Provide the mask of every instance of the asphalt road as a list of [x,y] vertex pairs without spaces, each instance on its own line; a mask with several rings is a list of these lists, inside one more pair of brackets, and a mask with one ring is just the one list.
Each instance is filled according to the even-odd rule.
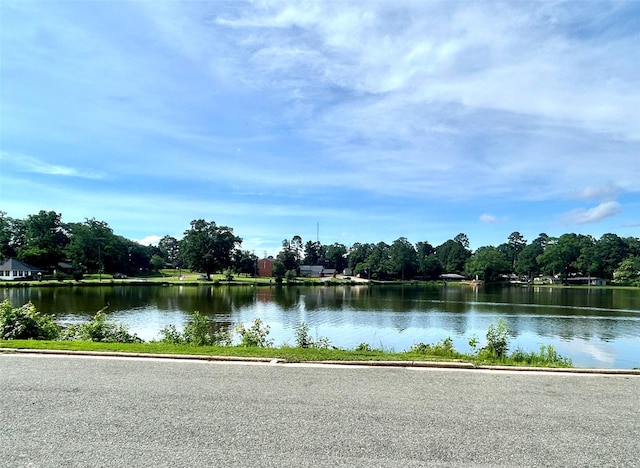
[[0,355],[0,467],[48,467],[71,466],[94,467],[162,466],[253,467],[358,467],[483,466],[536,467],[540,466],[605,467],[640,466],[640,377],[425,369],[257,365],[162,360],[16,355]]

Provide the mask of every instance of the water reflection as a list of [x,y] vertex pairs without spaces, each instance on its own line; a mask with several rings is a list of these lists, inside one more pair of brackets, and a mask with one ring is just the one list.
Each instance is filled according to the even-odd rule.
[[442,287],[392,286],[300,287],[229,287],[212,285],[195,287],[179,286],[116,286],[93,287],[18,288],[2,290],[3,299],[7,298],[16,306],[31,301],[42,311],[55,314],[62,323],[76,323],[87,319],[107,305],[111,317],[128,325],[132,331],[147,340],[157,338],[160,330],[170,323],[182,328],[192,312],[197,310],[227,329],[240,322],[247,322],[259,317],[271,326],[271,336],[277,344],[295,342],[295,328],[303,321],[309,325],[312,335],[328,337],[336,346],[354,347],[363,342],[388,349],[403,350],[418,342],[435,342],[451,336],[457,349],[468,351],[468,339],[475,334],[482,341],[489,325],[502,318],[508,322],[514,344],[526,350],[537,350],[541,344],[551,344],[573,359],[577,366],[635,367],[640,365],[640,291],[596,288],[568,289],[543,287],[477,288],[452,286]]

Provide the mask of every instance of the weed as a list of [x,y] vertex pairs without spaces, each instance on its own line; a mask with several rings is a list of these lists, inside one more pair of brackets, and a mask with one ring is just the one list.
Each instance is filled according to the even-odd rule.
[[49,315],[39,313],[31,302],[29,302],[18,308],[13,308],[7,299],[0,304],[0,339],[39,339],[50,340],[57,339],[60,333],[60,328],[54,321],[53,317]]
[[508,334],[509,330],[507,324],[501,317],[498,321],[497,325],[490,324],[486,335],[487,341],[487,345],[486,349],[492,354],[500,358],[505,357],[508,350]]
[[572,362],[570,358],[564,357],[557,353],[553,345],[541,345],[539,353],[533,352],[528,353],[520,349],[516,349],[509,358],[516,363],[533,365],[538,366],[572,367]]
[[453,342],[451,338],[447,337],[442,341],[435,344],[431,344],[419,343],[415,344],[410,348],[410,352],[422,354],[426,354],[435,356],[448,357],[454,356],[458,354],[453,346]]
[[296,346],[300,348],[310,348],[313,344],[313,340],[309,333],[309,329],[308,325],[303,321],[295,330],[296,336]]
[[235,330],[240,336],[240,345],[244,347],[271,347],[273,344],[273,340],[266,339],[270,329],[269,325],[264,325],[261,319],[257,318],[253,322],[247,329],[243,323],[238,324]]
[[106,314],[98,311],[91,322],[69,326],[62,334],[62,340],[75,340],[101,342],[138,343],[144,342],[137,335],[129,333],[127,328],[123,325],[115,322],[108,321]]
[[230,335],[211,323],[207,317],[202,315],[197,311],[195,311],[186,326],[183,333],[179,332],[174,325],[169,325],[161,330],[162,342],[176,344],[186,344],[198,346],[222,346],[229,345],[231,341]]
[[477,352],[477,347],[479,343],[478,338],[475,334],[471,336],[468,343],[471,349],[473,354],[476,354]]
[[326,337],[317,337],[314,339],[309,333],[309,329],[308,325],[303,321],[296,329],[296,346],[300,348],[305,348],[328,349],[332,347],[330,340]]

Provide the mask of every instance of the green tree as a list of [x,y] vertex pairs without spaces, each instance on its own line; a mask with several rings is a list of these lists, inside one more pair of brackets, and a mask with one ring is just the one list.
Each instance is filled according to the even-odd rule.
[[272,273],[278,282],[281,282],[285,275],[287,271],[286,267],[285,266],[282,262],[276,260],[273,264],[273,268]]
[[623,260],[629,256],[628,244],[621,238],[615,234],[608,233],[605,234],[591,246],[583,249],[580,260],[586,265],[585,272],[593,275],[597,275],[606,278],[613,278],[613,273]]
[[103,272],[105,263],[112,265],[116,263],[111,257],[106,263],[105,260],[112,255],[115,238],[113,231],[106,222],[100,221],[93,219],[87,219],[82,223],[75,223],[69,224],[70,242],[66,250],[67,257],[71,260],[74,265],[87,268],[89,271]]
[[421,241],[416,244],[417,265],[417,269],[420,274],[429,279],[437,279],[442,273],[442,266],[436,255],[434,247],[428,242]]
[[301,259],[302,261],[303,249],[303,242],[301,236],[297,235],[292,237],[290,243],[290,247],[293,252],[295,257],[296,265],[299,266]]
[[389,249],[389,267],[392,273],[403,280],[411,277],[414,275],[417,268],[417,254],[413,245],[404,237],[400,237],[392,243]]
[[547,245],[542,255],[538,256],[538,261],[541,267],[542,272],[549,274],[560,274],[562,278],[566,279],[570,274],[578,272],[580,263],[578,261],[584,248],[592,246],[594,241],[590,236],[568,233],[559,237],[556,243]]
[[372,276],[376,279],[380,280],[384,279],[392,274],[393,270],[390,260],[390,246],[384,242],[380,242],[375,244],[365,263],[370,271]]
[[324,258],[324,266],[328,268],[334,268],[338,271],[342,271],[347,265],[347,249],[345,245],[338,243],[334,243],[334,244],[326,246]]
[[308,265],[322,265],[324,260],[325,254],[325,247],[319,242],[307,241],[304,248],[304,253],[303,264]]
[[347,256],[347,261],[349,267],[355,270],[357,265],[365,263],[368,257],[371,253],[373,249],[373,244],[365,243],[354,243],[349,250]]
[[625,283],[637,280],[640,276],[640,256],[630,256],[622,261],[619,266],[614,272],[614,279],[620,282]]
[[496,247],[490,246],[486,246],[478,248],[466,263],[466,272],[471,276],[477,276],[486,282],[491,282],[499,280],[501,274],[510,272],[511,265],[503,253],[499,251]]
[[519,275],[525,275],[531,278],[540,273],[540,266],[537,260],[538,257],[543,254],[544,250],[541,243],[534,241],[523,248],[518,255],[516,263],[516,273]]
[[215,222],[207,222],[201,219],[191,221],[191,228],[185,231],[181,246],[181,256],[188,268],[195,271],[204,272],[209,280],[211,274],[232,266],[233,254],[242,241],[241,237],[234,236],[232,228],[225,226],[217,226]]
[[285,238],[282,242],[282,248],[276,257],[278,261],[284,264],[286,270],[295,270],[298,266],[296,258],[296,252],[292,246],[291,242]]
[[159,255],[157,254],[153,254],[150,260],[150,265],[153,270],[159,270],[165,267],[165,259]]
[[236,258],[236,262],[235,269],[238,273],[254,276],[257,274],[258,257],[250,251],[242,250]]
[[626,249],[628,253],[628,255],[633,256],[640,256],[640,238],[628,237],[623,239],[626,245]]
[[158,242],[158,247],[161,256],[165,259],[166,263],[171,264],[174,268],[181,266],[179,263],[180,246],[180,242],[174,237],[166,235]]
[[464,246],[464,243],[454,240],[449,240],[436,248],[436,255],[446,273],[462,273],[467,259],[471,256],[471,252]]
[[515,231],[509,235],[507,243],[501,244],[498,248],[505,256],[507,260],[512,266],[512,271],[516,271],[516,265],[518,257],[521,252],[527,244],[526,240],[524,238],[519,232]]
[[470,243],[467,235],[463,233],[459,233],[454,237],[453,241],[460,243],[467,251],[470,247]]
[[15,257],[17,254],[15,247],[15,231],[16,220],[13,219],[7,216],[5,212],[0,211],[0,259],[4,259],[10,257]]
[[46,211],[42,210],[37,214],[28,216],[24,223],[24,239],[22,244],[17,253],[19,259],[33,265],[43,268],[55,267],[59,261],[64,260],[64,250],[69,242],[65,227],[62,223],[61,219],[61,215],[53,211]]

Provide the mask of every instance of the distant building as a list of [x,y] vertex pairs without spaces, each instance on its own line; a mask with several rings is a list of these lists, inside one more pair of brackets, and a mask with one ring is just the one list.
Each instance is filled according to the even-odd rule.
[[579,277],[570,277],[566,279],[567,284],[572,285],[580,285],[601,286],[606,286],[606,280],[598,277]]
[[0,280],[11,281],[11,280],[34,279],[42,270],[22,262],[14,258],[10,258],[3,261],[0,265]]
[[308,277],[319,278],[323,273],[323,266],[319,265],[301,265],[299,268],[299,273],[300,277]]
[[273,258],[265,258],[258,260],[258,277],[273,277],[273,266],[274,262]]
[[448,273],[444,274],[441,274],[439,278],[445,281],[462,281],[466,279],[468,279],[464,276],[459,274],[452,273]]
[[534,284],[561,284],[562,282],[561,278],[554,276],[542,276],[534,278]]

